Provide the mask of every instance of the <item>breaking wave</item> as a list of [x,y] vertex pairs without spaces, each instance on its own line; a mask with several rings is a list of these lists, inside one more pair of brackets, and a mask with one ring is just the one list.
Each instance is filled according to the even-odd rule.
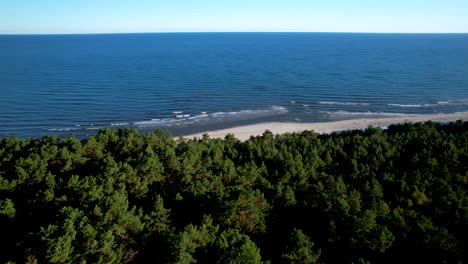
[[450,106],[455,106],[468,105],[468,99],[450,99],[452,100],[438,101],[434,103],[414,104],[397,104],[395,103],[387,104],[388,106],[399,107],[410,108],[427,107],[431,107]]
[[271,116],[276,115],[284,114],[288,112],[287,108],[283,106],[272,106],[266,109],[246,110],[224,112],[218,112],[210,113],[203,111],[196,115],[184,114],[176,115],[176,118],[169,118],[155,119],[135,122],[132,124],[138,127],[163,126],[183,125],[195,123],[227,121],[246,120],[254,118]]
[[416,114],[399,113],[381,112],[374,112],[370,111],[364,112],[356,112],[340,110],[341,111],[321,111],[321,113],[324,113],[335,117],[344,116],[350,117],[354,116],[359,117],[357,116],[376,117],[387,117],[408,116],[415,116]]
[[370,105],[370,103],[354,102],[341,102],[325,101],[321,101],[319,102],[318,103],[318,104],[327,105]]

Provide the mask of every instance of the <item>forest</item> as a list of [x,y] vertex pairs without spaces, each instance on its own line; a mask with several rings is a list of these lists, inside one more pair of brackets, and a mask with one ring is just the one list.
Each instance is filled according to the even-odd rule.
[[296,263],[468,263],[468,121],[443,124],[430,122],[393,125],[385,129],[376,128],[320,134],[311,131],[275,135],[267,131],[242,143],[231,134],[222,139],[212,139],[206,135],[199,139],[173,138],[169,132],[158,130],[144,135],[133,129],[108,129],[82,140],[49,136],[33,139],[4,138],[0,140],[0,263]]

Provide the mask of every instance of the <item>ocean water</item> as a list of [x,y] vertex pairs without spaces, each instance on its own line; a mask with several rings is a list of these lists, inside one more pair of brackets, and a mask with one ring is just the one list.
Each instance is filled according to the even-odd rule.
[[292,122],[322,122],[367,117],[400,116],[422,114],[468,112],[468,34],[360,34],[338,33],[156,33],[150,34],[32,35],[0,35],[0,136],[35,137],[54,134],[61,137],[72,136],[79,138],[94,134],[101,128],[134,127],[146,132],[159,128],[168,129],[175,135],[198,132],[238,125],[269,121]]

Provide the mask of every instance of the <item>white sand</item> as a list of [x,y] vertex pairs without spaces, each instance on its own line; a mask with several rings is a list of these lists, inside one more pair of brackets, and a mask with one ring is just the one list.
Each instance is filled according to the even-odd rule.
[[312,130],[318,133],[330,133],[335,131],[339,131],[360,129],[364,129],[371,125],[375,127],[381,127],[385,128],[392,124],[411,122],[417,122],[430,120],[436,122],[451,122],[459,120],[468,121],[468,112],[464,113],[428,115],[419,115],[399,117],[370,118],[318,123],[288,123],[278,122],[260,123],[251,125],[241,126],[226,129],[210,131],[184,136],[186,138],[201,138],[203,134],[207,134],[212,138],[223,138],[228,134],[234,134],[234,136],[240,140],[244,141],[248,139],[252,136],[262,135],[267,129],[275,134],[283,134],[289,132],[300,132],[306,130]]

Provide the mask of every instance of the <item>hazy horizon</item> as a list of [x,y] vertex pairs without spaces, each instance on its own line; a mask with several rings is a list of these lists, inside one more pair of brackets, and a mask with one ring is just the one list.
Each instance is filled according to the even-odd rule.
[[0,35],[90,35],[125,34],[203,34],[214,33],[212,34],[221,33],[270,33],[287,33],[322,34],[320,33],[327,34],[422,34],[448,34],[468,34],[468,32],[330,32],[322,31],[324,32],[316,31],[169,31],[165,32],[161,31],[159,32],[104,32],[82,33],[0,33]]
[[446,35],[455,34],[468,34],[468,32],[338,32],[302,31],[168,31],[166,32],[162,31],[160,32],[107,32],[85,33],[0,33],[0,35],[19,35],[17,36],[26,35],[45,35],[43,36],[52,35],[93,35],[128,34],[195,34],[214,33],[212,34],[221,33],[304,33],[304,34],[308,33],[312,34],[316,33],[331,34],[435,34],[433,35],[442,34],[448,34]]

